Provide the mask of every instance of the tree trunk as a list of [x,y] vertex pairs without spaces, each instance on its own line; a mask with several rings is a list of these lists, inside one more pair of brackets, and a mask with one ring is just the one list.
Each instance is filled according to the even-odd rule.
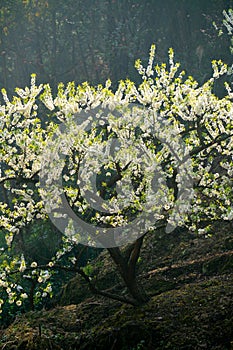
[[149,297],[148,296],[141,285],[138,283],[137,278],[136,276],[129,273],[126,273],[124,277],[122,274],[122,277],[131,296],[135,299],[136,303],[136,304],[141,305],[149,301]]
[[143,241],[143,237],[141,237],[130,246],[124,253],[117,247],[112,248],[108,248],[110,255],[117,266],[119,272],[126,286],[131,297],[135,300],[135,304],[140,305],[145,303],[149,301],[149,297],[148,297],[143,289],[139,284],[137,280],[136,273],[136,266],[140,252]]

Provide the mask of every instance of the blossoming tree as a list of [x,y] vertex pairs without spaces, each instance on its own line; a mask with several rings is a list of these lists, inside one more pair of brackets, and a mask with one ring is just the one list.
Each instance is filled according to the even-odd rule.
[[[72,270],[82,275],[94,293],[135,305],[146,302],[149,298],[138,282],[136,274],[136,267],[145,235],[154,234],[163,227],[167,234],[177,226],[183,226],[192,232],[207,233],[212,222],[225,220],[230,222],[233,217],[232,197],[233,133],[233,92],[226,82],[226,97],[218,98],[213,92],[213,86],[216,80],[227,72],[227,66],[220,61],[212,61],[213,76],[201,86],[191,77],[187,77],[183,71],[179,72],[179,64],[174,63],[173,50],[169,49],[169,64],[153,65],[156,47],[152,44],[148,65],[145,69],[139,59],[135,65],[143,81],[138,87],[131,80],[121,81],[116,92],[111,90],[111,82],[107,81],[105,86],[92,87],[87,83],[77,86],[72,82],[65,86],[61,83],[55,96],[48,85],[37,85],[33,74],[30,88],[16,89],[16,95],[10,101],[5,90],[1,91],[5,102],[0,106],[0,152],[1,162],[0,185],[0,216],[1,234],[6,238],[2,250],[3,255],[13,247],[21,230],[39,220],[46,221],[49,217],[63,234],[63,246],[47,264],[40,266],[37,261],[27,261],[21,252],[5,259],[0,271],[0,286],[2,290],[0,305],[11,303],[20,306],[29,296],[27,285],[19,282],[26,279],[36,283],[38,296],[45,297],[52,292],[51,274],[57,269]],[[115,263],[128,291],[128,295],[118,295],[98,289],[85,271],[77,265],[77,257],[72,249],[80,242],[86,245],[106,248]],[[68,252],[72,257],[65,267],[59,262]]]

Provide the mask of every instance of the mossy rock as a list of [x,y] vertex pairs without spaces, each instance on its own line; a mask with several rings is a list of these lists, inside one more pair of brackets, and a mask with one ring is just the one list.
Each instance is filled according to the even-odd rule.
[[[29,327],[26,323],[22,322],[21,324],[17,325],[11,329],[10,329],[8,333],[10,337],[9,340],[6,334],[3,338],[2,336],[1,342],[4,342],[5,337],[7,340],[2,347],[6,350],[11,350],[15,349],[22,350],[46,350],[44,349],[53,350],[59,350],[62,348],[51,339],[51,333],[50,336],[46,335],[40,335],[40,329],[38,324],[36,328]],[[17,336],[15,337],[11,337],[11,332]]]
[[[21,316],[7,329],[3,331],[0,344],[4,350],[22,349],[29,350],[43,349],[66,350],[105,350],[109,349],[130,350],[165,350],[199,350],[203,349],[210,350],[230,350],[233,344],[233,274],[226,274],[219,276],[214,276],[208,279],[187,285],[179,289],[168,291],[154,297],[145,305],[138,307],[133,307],[101,298],[94,298],[88,299],[78,305],[73,305],[58,307],[48,311],[32,312]],[[41,325],[41,336],[39,331]]]
[[[152,298],[148,303],[140,307],[134,307],[104,298],[92,295],[86,283],[78,276],[69,281],[64,287],[57,303],[64,306],[57,306],[51,309],[32,312],[17,317],[14,323],[5,330],[0,331],[0,349],[9,350],[18,349],[33,350],[37,349],[72,350],[105,350],[109,349],[130,350],[233,350],[233,255],[231,250],[232,230],[225,229],[220,231],[211,238],[191,236],[186,233],[175,232],[171,235],[163,235],[146,237],[137,271],[143,286]],[[114,287],[114,292],[123,294],[125,291],[114,266],[106,251],[93,262],[92,281],[98,280],[98,286],[103,289]]]
[[140,323],[132,320],[132,321],[125,324],[121,327],[116,327],[114,326],[111,328],[98,333],[94,338],[92,342],[89,342],[80,346],[80,350],[93,350],[116,349],[126,350],[133,349],[131,350],[144,349],[147,345],[146,349],[149,349],[148,344],[148,340],[146,343],[145,339],[151,338],[150,329],[148,329],[145,323],[141,321]]
[[208,261],[203,264],[202,268],[202,272],[205,274],[210,274],[219,273],[217,274],[233,271],[233,255],[221,255],[223,256],[218,256],[215,258]]
[[59,305],[63,305],[78,304],[80,303],[87,298],[91,297],[92,295],[90,291],[86,282],[79,276],[75,276],[75,277],[71,279],[68,283],[64,285],[59,296],[58,301]]

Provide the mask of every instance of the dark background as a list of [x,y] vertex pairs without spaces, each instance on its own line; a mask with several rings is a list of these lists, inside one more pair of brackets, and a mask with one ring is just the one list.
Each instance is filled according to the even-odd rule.
[[167,49],[172,46],[175,51],[175,60],[181,62],[181,67],[201,83],[211,75],[211,60],[220,58],[231,64],[231,57],[229,49],[230,38],[226,35],[218,37],[218,33],[213,26],[213,21],[220,25],[223,18],[222,11],[229,8],[233,4],[231,0],[116,0],[0,0],[0,88],[5,87],[11,94],[16,86],[23,87],[29,83],[31,73],[37,73],[39,82],[50,83],[53,88],[60,82],[74,81],[78,84],[86,80],[92,84],[104,83],[107,78],[112,79],[114,89],[120,79],[129,78],[137,82],[139,78],[134,67],[135,60],[140,57],[145,65],[151,43],[155,43],[157,47],[157,62],[167,61]]

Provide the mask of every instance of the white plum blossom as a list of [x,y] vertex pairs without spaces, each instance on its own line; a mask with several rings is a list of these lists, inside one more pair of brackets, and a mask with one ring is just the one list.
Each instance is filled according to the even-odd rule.
[[[138,86],[129,80],[120,81],[116,91],[112,91],[110,79],[104,86],[93,87],[86,82],[77,86],[72,81],[66,85],[60,83],[56,96],[48,84],[36,86],[35,75],[31,77],[31,86],[24,89],[16,89],[16,95],[10,100],[6,91],[2,90],[4,103],[0,106],[0,156],[1,160],[0,181],[0,224],[8,249],[14,244],[14,240],[21,231],[35,220],[47,220],[50,213],[56,213],[57,219],[63,219],[67,224],[63,247],[56,251],[51,261],[41,268],[38,262],[27,262],[22,254],[8,261],[0,273],[0,287],[4,289],[9,303],[19,306],[28,298],[28,290],[17,290],[17,284],[11,284],[11,274],[18,273],[24,280],[36,282],[35,298],[45,297],[52,294],[50,280],[53,270],[65,254],[72,251],[73,245],[80,242],[87,233],[79,231],[72,237],[75,228],[69,218],[59,211],[64,198],[79,218],[88,217],[88,224],[103,229],[125,227],[145,210],[152,220],[144,225],[149,230],[155,229],[157,222],[165,221],[169,232],[178,225],[183,225],[193,232],[203,234],[207,230],[201,223],[218,220],[232,221],[233,215],[232,171],[233,167],[233,93],[230,86],[226,84],[226,94],[222,99],[213,93],[214,81],[227,73],[227,66],[220,60],[212,61],[213,75],[201,86],[191,77],[179,70],[179,64],[175,63],[173,49],[169,50],[169,63],[154,65],[155,49],[153,44],[150,51],[148,66],[144,67],[139,59],[135,66],[143,80]],[[41,103],[47,110],[47,120],[42,122]],[[232,15],[226,13],[225,17],[230,29]],[[93,238],[88,231],[87,243],[93,244]],[[44,188],[38,178],[38,172],[44,180]],[[74,266],[76,261],[74,256],[69,261]],[[5,302],[0,298],[0,310]],[[61,129],[61,125],[66,125],[66,130]]]

